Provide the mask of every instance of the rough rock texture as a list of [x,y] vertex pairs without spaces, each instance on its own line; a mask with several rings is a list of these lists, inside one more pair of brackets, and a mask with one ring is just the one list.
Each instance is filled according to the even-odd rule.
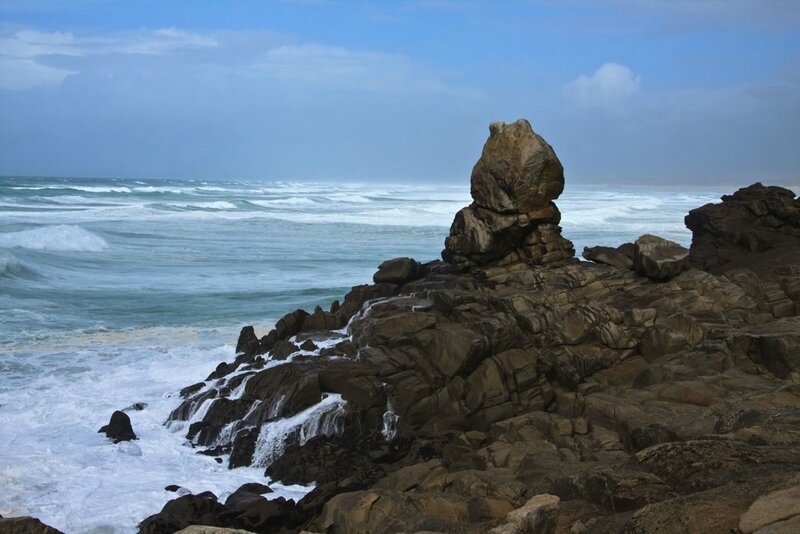
[[[800,260],[775,261],[765,273],[728,260],[723,272],[676,268],[668,280],[656,282],[629,269],[594,262],[531,262],[529,257],[460,255],[453,265],[437,261],[420,265],[416,277],[395,276],[370,286],[357,286],[328,310],[297,311],[285,315],[275,329],[263,337],[243,333],[248,348],[221,366],[207,380],[182,390],[183,402],[171,415],[169,425],[179,425],[194,445],[229,461],[229,465],[259,465],[273,480],[317,485],[300,503],[267,501],[245,488],[221,504],[212,495],[183,496],[143,523],[142,532],[165,532],[191,522],[261,532],[305,530],[330,533],[436,532],[519,532],[519,524],[508,520],[536,496],[557,506],[534,507],[557,533],[729,532],[740,528],[789,533],[799,520],[789,505],[775,505],[797,488],[797,466],[800,465]],[[724,214],[741,215],[741,198],[725,197],[722,207],[705,207],[713,216],[714,228],[728,228]],[[748,205],[774,205],[774,189],[755,186],[747,190]],[[477,197],[468,215],[491,211],[491,218],[510,214],[477,205],[477,198],[504,198],[500,193]],[[526,181],[510,177],[499,185],[518,196]],[[800,246],[782,224],[775,227],[785,248]],[[550,203],[559,187],[539,187]],[[759,229],[759,242],[769,242],[766,227]],[[512,197],[501,209],[519,209]],[[795,203],[778,194],[781,206]],[[505,128],[492,127],[499,140]]]
[[709,204],[691,211],[685,218],[686,226],[692,230],[691,262],[700,268],[718,273],[739,267],[747,267],[763,275],[775,267],[780,267],[788,263],[796,263],[799,255],[798,242],[800,235],[800,202],[792,191],[777,186],[767,186],[757,183],[725,196],[721,204]]
[[665,281],[675,277],[688,267],[689,261],[689,250],[674,242],[649,234],[645,234],[637,239],[634,243],[633,267],[636,273],[656,281]]
[[116,443],[138,439],[132,428],[129,416],[125,413],[121,411],[115,411],[112,415],[109,423],[98,430],[98,433],[105,433],[107,437],[111,439]]
[[511,124],[497,122],[490,125],[490,136],[485,145],[481,157],[473,168],[471,180],[471,192],[474,202],[457,213],[446,240],[442,258],[458,270],[463,271],[490,264],[506,264],[522,261],[538,264],[552,263],[574,257],[573,244],[561,236],[560,213],[552,201],[560,195],[564,187],[563,168],[551,146],[533,131],[527,120],[519,120]]
[[7,534],[63,534],[62,532],[43,523],[38,519],[31,517],[25,517],[3,518],[0,515],[0,533]]
[[584,247],[583,256],[585,259],[593,262],[613,266],[622,269],[632,270],[634,266],[634,245],[631,243],[626,243],[616,248],[602,246],[588,247]]

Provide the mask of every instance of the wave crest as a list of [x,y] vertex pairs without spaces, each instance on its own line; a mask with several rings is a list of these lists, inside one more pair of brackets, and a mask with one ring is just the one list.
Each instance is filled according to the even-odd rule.
[[108,243],[101,237],[79,226],[71,225],[55,225],[8,233],[0,234],[0,247],[11,248],[22,248],[36,250],[90,252],[98,252],[108,249]]

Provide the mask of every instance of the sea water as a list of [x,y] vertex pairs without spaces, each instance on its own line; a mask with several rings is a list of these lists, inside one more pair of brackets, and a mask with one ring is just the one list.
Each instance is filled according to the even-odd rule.
[[[263,481],[264,467],[229,469],[191,448],[181,433],[162,424],[179,403],[178,390],[205,378],[220,361],[232,359],[240,326],[254,324],[260,337],[285,313],[300,307],[309,310],[342,298],[351,286],[369,282],[377,266],[385,259],[407,255],[424,262],[438,258],[455,212],[470,202],[468,183],[436,186],[363,184],[359,185],[176,180],[84,179],[0,177],[0,516],[33,515],[66,532],[135,532],[137,523],[176,496],[163,488],[175,483],[195,493],[210,490],[222,498],[247,481]],[[568,187],[558,202],[565,236],[573,240],[579,253],[586,245],[618,245],[648,232],[688,245],[691,237],[682,222],[689,209],[714,201],[734,188]],[[97,431],[115,411],[139,402],[147,404],[143,410],[127,410],[139,440],[115,445]],[[310,487],[273,485],[274,495],[300,499]]]

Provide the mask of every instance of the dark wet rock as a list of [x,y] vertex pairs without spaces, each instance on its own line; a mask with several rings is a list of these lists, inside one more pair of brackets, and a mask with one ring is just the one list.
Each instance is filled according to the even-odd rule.
[[169,485],[164,488],[166,492],[178,492],[181,488],[181,486],[172,484],[174,485]]
[[147,408],[148,404],[146,403],[141,402],[137,402],[125,408],[123,411],[141,411]]
[[138,439],[132,428],[129,416],[125,413],[121,411],[115,411],[112,415],[109,423],[98,430],[98,433],[105,433],[107,437],[111,439],[116,443]]
[[270,352],[272,359],[277,360],[283,360],[287,359],[290,355],[300,350],[300,347],[290,342],[282,340],[278,340],[273,346]]
[[376,283],[389,283],[401,285],[405,284],[418,278],[420,274],[420,264],[411,258],[396,258],[384,262],[379,266],[378,270],[374,275],[372,280]]
[[792,191],[777,186],[767,186],[757,183],[722,197],[722,203],[706,205],[692,210],[685,218],[686,226],[692,230],[691,261],[697,267],[719,273],[740,267],[748,267],[762,274],[767,274],[777,267],[796,261],[800,254],[800,202]]
[[144,534],[171,534],[188,526],[198,524],[212,526],[226,526],[219,521],[219,516],[225,509],[212,492],[204,492],[197,495],[186,495],[170,501],[166,503],[160,512],[148,517],[139,524],[139,533]]
[[194,384],[181,389],[180,394],[181,397],[185,398],[197,392],[205,387],[205,382],[200,382],[195,384]]
[[40,520],[32,517],[22,517],[4,518],[0,515],[0,532],[7,534],[63,534],[62,532],[41,522]]
[[255,351],[259,341],[257,337],[253,326],[246,326],[242,328],[235,349],[237,354],[244,353],[251,353]]
[[652,235],[647,234],[638,238],[634,244],[633,267],[637,274],[651,279],[655,281],[665,281],[675,277],[689,266],[689,250],[674,242]]

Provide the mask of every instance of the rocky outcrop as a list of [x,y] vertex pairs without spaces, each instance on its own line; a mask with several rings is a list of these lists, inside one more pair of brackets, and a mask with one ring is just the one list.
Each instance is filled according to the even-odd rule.
[[560,195],[564,187],[563,168],[551,146],[533,131],[527,120],[519,120],[511,124],[497,122],[490,125],[490,136],[485,145],[481,157],[473,168],[471,179],[471,192],[474,202],[457,213],[447,238],[442,256],[444,260],[460,271],[490,265],[504,265],[520,261],[536,264],[552,263],[572,258],[574,254],[572,243],[561,236],[560,213],[553,201]]
[[[271,501],[245,487],[221,504],[213,495],[182,496],[141,525],[144,533],[185,526],[186,521],[265,532],[308,530],[327,533],[444,532],[474,533],[535,531],[576,532],[727,532],[737,528],[790,528],[798,516],[787,506],[776,506],[797,483],[795,473],[800,461],[800,358],[800,262],[773,263],[766,275],[729,260],[722,274],[686,266],[686,250],[649,235],[629,247],[596,252],[598,263],[536,259],[525,244],[529,234],[539,236],[551,222],[521,227],[519,215],[537,205],[554,211],[560,175],[551,150],[523,123],[495,125],[474,179],[473,203],[462,216],[515,217],[510,233],[489,231],[490,253],[460,253],[461,227],[455,224],[444,255],[455,263],[392,260],[381,266],[372,286],[357,286],[328,310],[290,312],[262,338],[245,328],[234,361],[222,363],[206,381],[182,390],[183,401],[167,423],[183,430],[193,445],[235,466],[256,465],[274,480],[317,486],[299,503]],[[746,198],[758,205],[757,191],[772,199],[772,188],[755,188]],[[782,225],[778,227],[787,248],[799,245]],[[723,216],[713,216],[715,227],[727,227]]]
[[709,204],[691,211],[685,218],[686,226],[692,230],[691,261],[697,267],[717,273],[740,267],[749,268],[762,275],[768,273],[774,268],[796,263],[800,253],[797,246],[800,239],[800,202],[790,190],[774,186],[767,186],[757,183],[737,191],[733,194],[723,196],[721,204]]
[[105,433],[108,438],[112,439],[115,444],[124,441],[129,441],[138,439],[132,428],[131,422],[129,416],[125,413],[121,411],[115,411],[112,415],[109,423],[98,430],[98,433]]

